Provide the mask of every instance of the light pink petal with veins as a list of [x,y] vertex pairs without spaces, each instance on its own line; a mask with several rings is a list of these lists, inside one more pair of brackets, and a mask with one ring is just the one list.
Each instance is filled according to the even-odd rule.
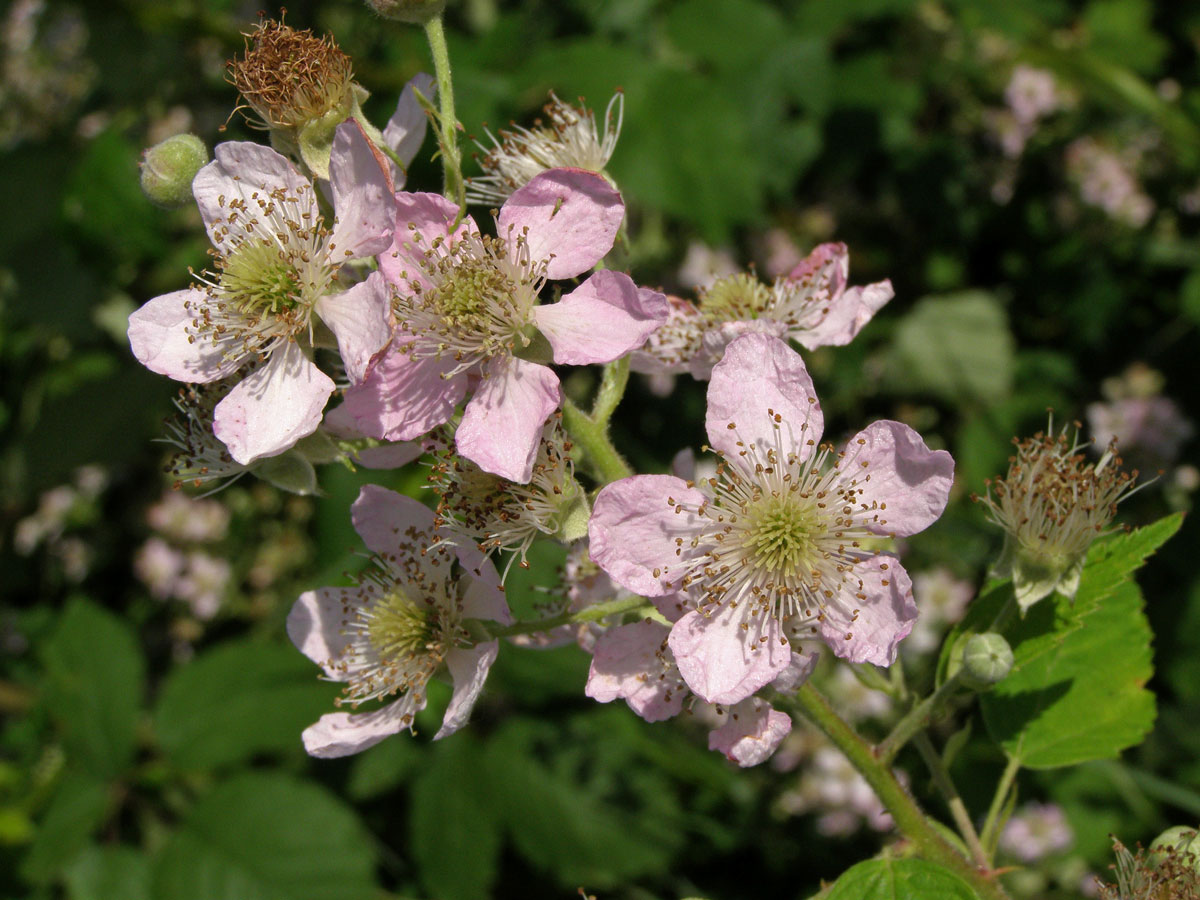
[[592,268],[611,250],[624,215],[624,205],[619,193],[600,175],[583,169],[559,168],[542,172],[511,195],[502,207],[498,219],[498,236],[509,240],[510,251],[515,249],[517,235],[523,235],[532,261],[550,260],[545,275],[550,279],[572,278]]
[[306,751],[312,756],[320,758],[336,758],[356,754],[405,729],[411,729],[413,717],[427,704],[424,690],[416,693],[409,691],[389,705],[373,712],[354,714],[342,712],[326,714],[303,732],[302,738]]
[[266,364],[242,380],[217,405],[214,411],[213,431],[216,437],[226,444],[232,458],[246,466],[258,459],[279,454],[316,430],[320,423],[324,406],[335,387],[333,381],[315,366],[296,343],[290,342],[275,350]]
[[469,584],[463,593],[461,605],[462,615],[467,618],[485,619],[511,625],[513,619],[501,588],[501,579],[491,560],[483,559],[480,553],[477,558],[463,553],[463,547],[459,546],[455,548],[459,560],[468,571],[479,574],[468,577]]
[[791,730],[792,722],[789,716],[772,708],[769,703],[758,698],[751,698],[737,704],[727,711],[725,724],[709,733],[709,749],[721,751],[732,761],[743,767],[758,765],[768,759]]
[[353,383],[360,383],[365,377],[372,357],[386,346],[391,336],[390,292],[387,284],[380,272],[373,272],[367,279],[343,292],[323,295],[317,301],[313,309],[335,335],[346,373]]
[[[213,160],[200,170],[193,181],[192,190],[211,241],[221,251],[228,253],[247,236],[268,239],[272,236],[253,230],[254,223],[261,221],[264,205],[275,202],[269,195],[276,190],[282,190],[289,199],[284,210],[286,220],[298,222],[315,222],[320,213],[316,197],[310,182],[283,156],[271,148],[252,142],[224,142],[216,146]],[[230,205],[236,200],[245,207],[237,211]]]
[[[466,233],[478,231],[472,219],[466,217],[456,229],[454,224],[459,212],[458,206],[439,194],[398,192],[395,196],[395,223],[392,244],[378,255],[379,266],[388,281],[405,291],[411,291],[414,284],[425,290],[430,284],[421,273],[420,263],[439,238],[445,243],[453,244]],[[433,253],[444,253],[444,248]]]
[[890,279],[867,286],[850,288],[839,297],[831,302],[827,313],[818,324],[810,328],[798,328],[790,335],[807,350],[823,346],[841,346],[849,343],[880,309],[894,297],[894,292]]
[[[166,294],[152,299],[129,316],[128,334],[133,354],[147,369],[180,381],[195,383],[207,383],[218,380],[235,372],[245,355],[239,354],[227,359],[224,346],[213,342],[208,335],[197,337],[188,333],[197,314],[194,310],[203,306],[209,300],[203,291],[192,288]],[[189,301],[194,309],[186,307]]]
[[787,278],[792,281],[807,281],[812,294],[824,294],[830,299],[835,299],[844,291],[848,278],[848,249],[844,243],[832,242],[819,245],[812,250],[808,256],[789,272]]
[[679,504],[695,509],[707,502],[707,497],[681,479],[667,475],[639,475],[616,481],[604,487],[596,498],[589,524],[589,545],[591,558],[617,583],[641,596],[658,597],[674,593],[684,572],[678,552],[681,546],[686,555],[692,537],[703,531],[703,522],[690,510],[674,511]]
[[917,617],[917,611],[908,574],[895,556],[882,555],[858,562],[847,575],[850,582],[862,579],[864,599],[848,597],[843,593],[840,598],[843,604],[852,604],[852,610],[843,610],[839,604],[830,604],[824,611],[824,616],[819,626],[822,637],[837,655],[854,663],[871,663],[878,666],[890,666],[895,660],[900,641],[910,633]]
[[[433,542],[434,514],[430,509],[415,499],[376,485],[369,484],[363,486],[358,497],[351,506],[352,520],[355,529],[370,550],[384,557],[394,556],[400,546],[411,547],[426,537]],[[441,567],[448,572],[449,562],[444,562]],[[435,554],[425,554],[430,559]]]
[[[395,111],[387,123],[382,133],[384,141],[400,158],[406,167],[412,162],[424,141],[428,119],[414,92],[418,90],[426,100],[433,102],[436,96],[436,82],[428,73],[418,73],[407,83],[402,91]],[[397,187],[403,186],[404,174],[396,172],[399,176],[396,181]]]
[[748,602],[735,607],[728,604],[710,617],[696,611],[687,614],[672,627],[669,643],[684,680],[698,696],[712,703],[729,704],[741,701],[780,675],[791,663],[791,651],[776,617],[750,614]]
[[295,646],[311,660],[323,668],[326,678],[336,681],[345,681],[345,675],[336,665],[350,643],[344,627],[346,609],[357,605],[361,600],[363,587],[329,587],[303,593],[290,610],[286,624],[287,634]]
[[485,470],[514,482],[526,483],[530,480],[543,426],[549,416],[560,405],[562,395],[558,378],[549,367],[510,357],[493,358],[485,370],[483,382],[465,408],[462,420],[456,432],[456,447],[459,453]]
[[612,628],[597,637],[585,691],[587,696],[605,704],[619,698],[625,700],[632,710],[648,722],[662,721],[679,714],[687,692],[666,642],[669,631],[668,627],[653,621],[643,621]]
[[639,347],[667,319],[668,307],[665,295],[636,285],[626,274],[600,270],[556,303],[538,306],[533,309],[534,319],[554,350],[554,361],[560,364],[581,365],[613,361]]
[[439,740],[452,734],[465,725],[482,690],[491,666],[497,657],[499,642],[494,640],[466,649],[454,649],[447,653],[446,662],[454,684],[453,694],[447,707],[441,727],[433,739]]
[[394,192],[386,159],[367,137],[360,124],[352,118],[337,127],[330,156],[330,180],[334,199],[335,221],[330,239],[330,262],[336,266],[349,259],[373,256],[384,251],[391,245],[395,216]]
[[688,368],[691,375],[698,380],[711,380],[713,366],[722,359],[727,345],[742,334],[763,334],[782,339],[787,336],[787,327],[784,323],[768,318],[726,322],[704,331],[701,340],[702,351],[690,361]]
[[466,392],[468,377],[465,373],[445,377],[457,364],[454,360],[430,358],[413,360],[395,340],[391,347],[378,357],[361,384],[353,386],[346,391],[339,417],[350,417],[359,432],[370,437],[392,441],[407,441],[418,437],[447,421]]
[[714,368],[708,391],[706,426],[710,444],[721,452],[728,461],[737,464],[746,445],[753,442],[759,446],[759,458],[765,458],[765,449],[778,446],[785,452],[795,452],[801,460],[806,459],[819,444],[823,431],[823,417],[811,380],[800,356],[781,340],[764,334],[744,334],[729,344],[721,361]]
[[855,478],[863,491],[859,503],[879,507],[875,513],[856,511],[855,517],[876,533],[884,535],[908,536],[923,530],[939,518],[946,506],[954,478],[954,460],[946,450],[931,451],[916,431],[901,423],[882,419],[873,423],[848,441],[840,465],[842,485]]
[[785,693],[794,691],[804,683],[812,673],[820,659],[820,653],[818,649],[805,653],[793,651],[789,665],[771,682],[774,689]]

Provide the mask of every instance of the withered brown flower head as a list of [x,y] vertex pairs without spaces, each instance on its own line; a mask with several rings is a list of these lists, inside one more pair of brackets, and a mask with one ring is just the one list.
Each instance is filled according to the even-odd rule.
[[1186,850],[1175,847],[1159,848],[1156,853],[1147,852],[1139,845],[1135,853],[1131,853],[1121,842],[1113,838],[1116,863],[1110,867],[1117,879],[1115,884],[1098,883],[1101,900],[1200,900],[1200,874],[1197,870],[1194,857]]
[[317,38],[309,29],[297,30],[278,21],[266,19],[253,31],[245,34],[246,46],[243,56],[227,63],[228,80],[238,89],[245,103],[268,128],[296,128],[321,117],[334,109],[348,107],[352,99],[353,77],[351,60],[337,45],[331,36]]

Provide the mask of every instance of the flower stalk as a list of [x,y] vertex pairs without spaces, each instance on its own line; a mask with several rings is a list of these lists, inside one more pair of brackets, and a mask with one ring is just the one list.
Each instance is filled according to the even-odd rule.
[[426,20],[424,27],[432,56],[437,84],[439,105],[438,126],[438,135],[444,175],[444,196],[465,212],[465,184],[461,170],[461,156],[458,144],[457,125],[449,55],[441,14]]
[[644,609],[649,615],[654,611],[644,598],[637,596],[627,596],[604,603],[594,605],[575,612],[566,612],[559,615],[533,621],[519,622],[509,626],[488,629],[492,637],[509,637],[550,631],[561,626],[599,621],[609,616]]

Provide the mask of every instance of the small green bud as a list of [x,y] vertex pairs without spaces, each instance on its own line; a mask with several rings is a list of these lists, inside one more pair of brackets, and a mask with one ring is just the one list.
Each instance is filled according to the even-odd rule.
[[183,206],[192,200],[192,182],[197,173],[209,160],[208,151],[203,141],[195,135],[186,133],[173,136],[144,151],[141,163],[140,181],[143,192],[156,205],[167,209]]
[[963,652],[963,676],[968,685],[981,688],[995,684],[1007,676],[1012,669],[1014,658],[1012,650],[1006,639],[998,633],[989,632],[971,636],[966,642]]
[[446,0],[365,0],[367,6],[381,17],[403,22],[418,24],[423,24],[429,20],[441,14],[446,5]]
[[1195,827],[1175,826],[1164,831],[1150,844],[1148,862],[1155,867],[1160,866],[1173,849],[1176,858],[1181,862],[1190,864],[1196,872],[1200,874],[1200,840],[1197,840],[1198,831]]

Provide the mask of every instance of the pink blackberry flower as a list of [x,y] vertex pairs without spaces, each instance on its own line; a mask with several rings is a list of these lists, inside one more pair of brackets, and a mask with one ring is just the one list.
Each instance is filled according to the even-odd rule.
[[945,507],[953,478],[953,460],[946,451],[931,451],[911,428],[893,421],[877,421],[849,440],[841,451],[820,443],[824,419],[801,357],[776,337],[750,333],[733,341],[714,370],[708,393],[707,433],[721,460],[716,476],[693,482],[666,475],[641,475],[611,483],[596,498],[589,530],[592,557],[616,582],[645,597],[659,597],[679,591],[685,613],[673,624],[668,642],[684,680],[697,695],[714,703],[735,704],[777,678],[792,664],[794,643],[820,636],[840,657],[889,666],[917,617],[909,577],[895,557],[868,549],[873,538],[913,535],[934,522]]
[[350,120],[337,128],[330,161],[330,177],[336,217],[331,228],[324,223],[314,187],[286,158],[269,148],[247,142],[227,142],[216,147],[214,160],[198,172],[192,188],[215,252],[213,271],[200,274],[197,286],[153,298],[129,317],[129,336],[134,355],[152,371],[189,383],[209,384],[240,372],[244,376],[214,408],[213,431],[241,466],[282,452],[316,430],[335,383],[312,362],[319,320],[332,332],[350,380],[362,379],[371,356],[386,345],[391,333],[386,285],[378,274],[344,291],[336,279],[346,261],[378,254],[390,244],[394,215],[392,191],[383,163],[358,124]]
[[392,345],[362,384],[347,391],[345,409],[363,433],[386,440],[411,440],[446,422],[470,389],[474,389],[456,432],[457,451],[486,471],[520,484],[530,481],[543,425],[562,400],[559,380],[547,363],[578,365],[613,361],[640,345],[667,318],[664,295],[636,286],[628,276],[614,271],[597,271],[555,303],[539,305],[539,295],[547,280],[576,278],[596,265],[611,248],[625,212],[621,197],[602,176],[579,169],[553,169],[538,175],[508,198],[497,218],[497,237],[482,235],[469,218],[456,227],[459,209],[440,196],[426,193],[397,193],[398,215],[395,242],[380,258],[380,269],[394,287],[393,309],[399,325]]
[[436,741],[465,725],[498,652],[498,640],[476,642],[465,622],[472,619],[512,622],[495,567],[471,545],[452,546],[434,524],[434,513],[416,500],[370,484],[363,488],[352,508],[353,525],[375,556],[375,564],[355,587],[331,587],[303,593],[287,617],[288,636],[303,653],[323,668],[326,678],[346,683],[339,703],[356,708],[363,703],[395,696],[388,705],[363,713],[338,712],[324,715],[303,733],[304,746],[313,757],[337,757],[357,753],[402,730],[412,729],[415,715],[425,706],[429,679],[446,669],[455,686]]

